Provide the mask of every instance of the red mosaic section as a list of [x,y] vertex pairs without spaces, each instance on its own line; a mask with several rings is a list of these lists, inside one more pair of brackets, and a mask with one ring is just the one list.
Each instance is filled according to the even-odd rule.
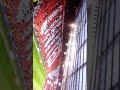
[[[16,51],[18,56],[19,56],[20,60],[19,62],[21,66],[22,71],[24,76],[27,87],[28,90],[32,90],[32,56],[31,51],[32,53],[32,47],[30,48],[26,47],[30,44],[30,40],[32,37],[33,32],[31,28],[29,31],[29,27],[33,26],[32,25],[33,18],[31,17],[26,21],[25,22],[25,18],[21,16],[19,16],[21,19],[21,23],[17,18],[18,12],[19,14],[25,10],[27,8],[29,8],[29,12],[31,10],[32,13],[32,2],[31,2],[28,0],[29,2],[26,3],[26,8],[23,5],[22,7],[22,2],[25,2],[22,0],[7,0],[3,3],[5,3],[6,9],[7,18],[9,22],[8,22],[10,26],[10,32],[12,32],[12,36],[14,37],[14,42],[12,43],[15,43],[15,47],[14,47]],[[25,16],[24,14],[26,14],[27,10],[26,12],[22,14]],[[22,19],[22,18],[24,18],[23,22]],[[28,7],[27,5],[28,3],[29,5]],[[24,9],[21,9],[22,8]],[[26,34],[27,33],[29,34]]]

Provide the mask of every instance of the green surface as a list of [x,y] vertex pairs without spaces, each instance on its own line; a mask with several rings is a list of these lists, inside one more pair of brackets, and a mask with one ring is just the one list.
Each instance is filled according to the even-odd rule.
[[9,35],[6,29],[5,24],[3,21],[2,15],[0,13],[0,90],[23,90],[23,81],[22,83],[21,78],[16,62],[16,60],[12,59],[11,58],[9,55],[9,53],[11,49],[11,43],[9,39]]
[[34,90],[43,90],[44,85],[46,77],[46,74],[45,69],[42,63],[40,63],[40,60],[42,60],[41,55],[37,50],[37,46],[38,48],[35,37],[33,34],[33,86]]
[[37,2],[39,0],[33,0],[33,2]]
[[[18,82],[17,84],[16,81],[18,79],[20,78],[18,77],[17,77],[15,73],[12,65],[9,57],[5,46],[4,43],[0,43],[0,78],[1,76],[0,81],[0,86],[1,90],[22,90],[21,84]],[[4,42],[1,36],[0,34],[0,42]]]

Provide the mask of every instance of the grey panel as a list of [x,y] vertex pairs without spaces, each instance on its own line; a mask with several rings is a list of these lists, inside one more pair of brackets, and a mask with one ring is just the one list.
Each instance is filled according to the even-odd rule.
[[95,84],[95,88],[92,90],[98,90],[99,89],[99,85],[100,75],[100,61],[102,60],[98,59],[97,58],[97,63],[98,63],[96,67],[96,74],[95,72],[96,76],[96,77],[94,81],[95,81],[94,84]]
[[113,3],[110,9],[110,19],[109,26],[109,30],[108,43],[110,43],[112,41],[113,37],[113,31],[114,19],[114,5]]
[[106,89],[104,90],[109,90],[111,85],[110,86],[111,82],[111,70],[112,58],[112,45],[111,45],[108,50],[107,57],[107,65],[106,78]]
[[107,0],[107,5],[106,9],[108,10],[110,6],[110,0]]
[[108,10],[105,16],[105,23],[104,34],[103,45],[103,49],[104,51],[107,46],[107,39],[108,27],[109,14]]
[[100,80],[100,84],[99,82],[100,86],[100,90],[104,90],[105,85],[104,87],[105,83],[105,70],[106,66],[105,68],[106,62],[106,54],[105,52],[101,59],[101,73],[100,77],[101,75]]
[[120,0],[116,0],[116,7],[115,20],[115,36],[120,30]]
[[120,46],[119,41],[119,35],[114,42],[114,54],[113,58],[114,56],[113,61],[113,78],[112,85],[116,85],[114,84],[118,83],[119,79],[119,59],[120,61],[119,56],[119,52],[120,54],[119,49]]

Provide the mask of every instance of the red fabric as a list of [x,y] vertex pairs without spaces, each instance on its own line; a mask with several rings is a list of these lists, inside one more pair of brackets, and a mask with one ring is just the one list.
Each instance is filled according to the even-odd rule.
[[[62,36],[63,22],[64,22],[63,20],[64,16],[63,18],[64,6],[64,0],[49,0],[47,3],[46,0],[44,0],[41,6],[40,7],[39,11],[37,15],[34,19],[35,23],[34,22],[37,37],[38,37],[37,39],[39,43],[42,53],[43,59],[44,59],[44,63],[46,67],[47,73],[47,77],[45,86],[44,90],[56,90],[58,86],[58,80],[57,84],[54,84],[55,81],[60,79],[60,73],[59,75],[60,69],[61,60],[62,52]],[[49,64],[53,61],[54,61],[50,66],[49,68]],[[57,71],[56,72],[56,68],[58,68],[59,66],[59,70]],[[52,77],[51,79],[49,76],[50,74]],[[52,18],[49,18],[51,15],[52,15]],[[56,56],[55,59],[54,58],[53,60],[54,56]],[[50,85],[48,82],[48,81],[51,83]],[[46,32],[42,32],[42,30],[44,31]],[[45,23],[46,21],[47,20],[47,23]],[[48,17],[49,19],[48,21]],[[48,46],[47,44],[48,42]],[[54,75],[53,73],[54,71]],[[45,28],[47,29],[44,29]],[[48,62],[49,61],[51,62]]]
[[[62,45],[61,42],[62,44],[62,28],[63,20],[64,16],[63,18],[64,5],[64,1],[62,0],[49,0],[49,2],[44,1],[41,6],[37,15],[35,18],[35,24],[37,35],[39,39],[37,40],[39,40],[42,52],[43,58],[46,64],[47,71],[48,73],[55,69],[56,67],[60,65],[61,56],[61,50],[60,51],[60,52],[59,52],[58,51],[59,48],[60,50]],[[53,12],[57,11],[57,8],[60,6],[62,6],[62,10],[61,10],[53,17],[52,18],[46,25],[47,26],[48,26],[47,30],[50,30],[48,32],[43,35],[42,36],[41,32],[43,25],[50,15],[54,13]],[[57,57],[56,58],[53,64],[49,67],[48,66],[49,63],[47,62],[50,57],[50,55],[52,55],[54,51],[57,47],[58,45],[55,46],[53,46],[57,43],[60,38],[59,44],[61,45],[60,47],[59,45],[59,47],[56,51],[55,53],[57,53],[57,52],[59,53],[58,55],[58,56],[55,54]],[[48,34],[51,37],[53,37],[51,41],[50,39],[50,42],[47,47],[46,43],[49,41],[47,40],[45,41],[45,39],[47,36]],[[56,31],[59,30],[57,33],[57,34],[52,34],[53,28],[54,28],[56,27],[55,31],[56,29]],[[54,22],[56,24],[52,25],[54,26],[50,28],[50,27]],[[50,50],[51,50],[51,52],[49,56],[46,55],[50,52]],[[62,22],[57,28],[56,26],[61,22]],[[60,36],[57,39],[58,34]],[[51,45],[49,49],[48,48],[49,45]],[[48,49],[47,53],[46,51],[45,53],[46,49]],[[51,48],[54,47],[53,51]],[[59,21],[54,21],[57,20]],[[55,35],[54,37],[52,36]],[[44,41],[46,42],[42,42]],[[46,44],[46,48],[45,46]],[[48,29],[49,28],[51,29]],[[54,55],[53,56],[54,58]]]

